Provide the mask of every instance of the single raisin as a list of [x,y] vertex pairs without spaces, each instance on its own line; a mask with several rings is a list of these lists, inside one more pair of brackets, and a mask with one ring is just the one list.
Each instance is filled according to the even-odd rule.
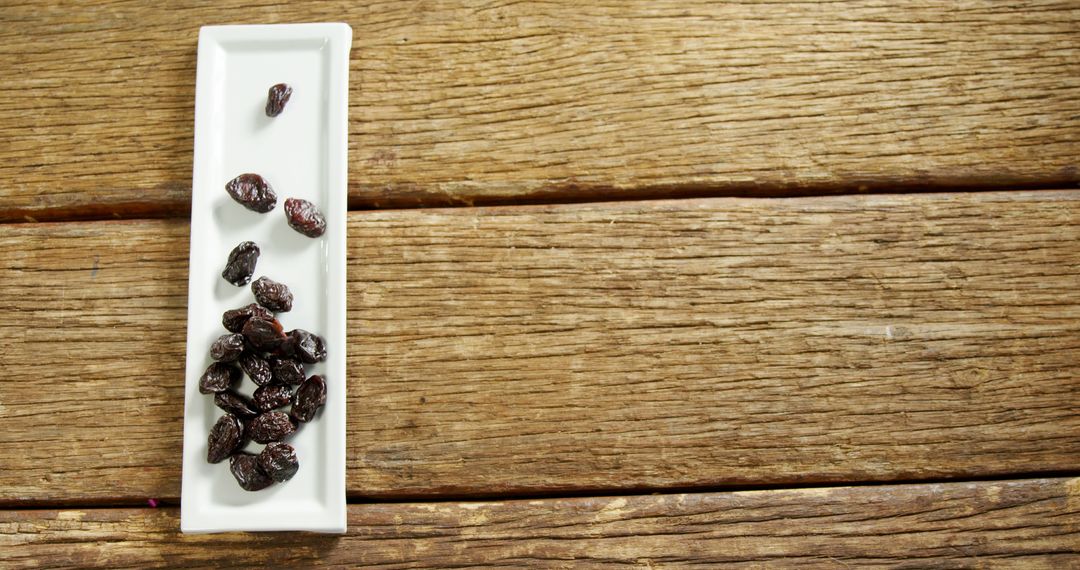
[[283,203],[288,225],[296,231],[306,236],[314,238],[321,236],[326,230],[326,219],[314,204],[306,200],[295,198],[289,198]]
[[288,339],[283,346],[288,354],[293,356],[305,363],[310,364],[322,361],[326,359],[327,353],[324,340],[319,336],[302,329],[296,329],[288,332]]
[[245,453],[241,453],[231,457],[230,462],[230,471],[242,489],[249,491],[256,491],[264,489],[274,483],[274,480],[259,467],[259,463],[256,455]]
[[288,385],[280,384],[268,384],[255,390],[253,396],[253,400],[256,406],[262,411],[268,411],[288,405],[292,398],[292,389]]
[[291,414],[294,419],[300,422],[307,422],[314,418],[317,412],[326,402],[327,389],[325,381],[322,376],[314,375],[303,382],[297,389],[293,399]]
[[253,317],[247,320],[242,329],[242,333],[253,348],[264,352],[271,351],[277,348],[286,338],[282,325],[274,318],[266,319]]
[[294,447],[286,443],[274,442],[267,445],[257,456],[259,467],[274,480],[278,482],[284,482],[292,478],[298,470],[299,466]]
[[303,382],[305,378],[303,365],[299,361],[289,358],[274,358],[270,360],[270,365],[273,378],[275,382],[293,385],[297,385]]
[[252,303],[240,308],[226,311],[222,316],[222,325],[229,331],[235,333],[241,333],[244,325],[250,318],[259,318],[267,320],[274,320],[274,314],[267,309],[255,303]]
[[210,351],[210,355],[215,361],[224,362],[235,361],[243,352],[245,344],[243,335],[234,333],[220,336],[212,345]]
[[254,272],[257,261],[260,254],[260,249],[254,242],[246,241],[240,243],[230,252],[226,266],[222,273],[222,278],[236,286],[243,286],[249,283]]
[[264,413],[252,420],[249,426],[251,438],[257,442],[264,444],[276,441],[280,441],[289,435],[296,431],[296,425],[287,413],[276,411],[271,411]]
[[232,390],[226,390],[216,394],[214,400],[215,404],[224,411],[232,414],[243,420],[248,420],[252,419],[258,415],[259,411],[256,407],[249,399],[238,393]]
[[251,289],[258,303],[270,310],[276,312],[287,312],[291,310],[293,302],[293,295],[287,286],[272,280],[265,276],[259,278],[251,284]]
[[226,412],[212,427],[209,434],[207,459],[208,463],[218,463],[229,457],[244,444],[244,426],[240,419],[234,415]]
[[248,209],[260,213],[267,213],[275,208],[277,201],[277,197],[274,191],[267,181],[260,175],[252,173],[244,173],[229,181],[226,185],[226,190],[233,199]]
[[227,390],[241,380],[241,371],[234,366],[220,362],[216,362],[211,364],[200,378],[199,387],[199,391],[204,394],[218,393]]
[[266,360],[251,352],[244,352],[239,359],[239,363],[241,368],[253,382],[260,386],[268,385],[272,379],[272,375],[269,365]]
[[265,114],[269,117],[276,117],[283,111],[292,94],[292,87],[284,83],[280,83],[272,86],[269,90],[265,110]]

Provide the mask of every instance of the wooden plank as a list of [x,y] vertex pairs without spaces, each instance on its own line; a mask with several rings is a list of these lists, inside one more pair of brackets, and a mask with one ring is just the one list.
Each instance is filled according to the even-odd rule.
[[205,24],[346,21],[356,30],[352,64],[350,193],[355,208],[705,195],[818,193],[880,188],[1075,184],[1080,181],[1080,10],[1072,0],[956,3],[894,1],[731,3],[685,0],[526,3],[445,1],[362,3],[229,0],[160,10],[144,3],[117,0],[52,3],[7,1],[0,16],[0,74],[6,93],[0,104],[0,220],[175,214],[186,212],[190,186],[195,50],[198,27]]
[[0,511],[0,560],[6,568],[68,567],[154,568],[229,567],[238,563],[257,567],[374,566],[387,568],[508,567],[561,568],[629,566],[635,568],[704,565],[748,567],[805,565],[842,568],[875,566],[1064,568],[1080,566],[1080,479],[1039,479],[1018,481],[747,492],[466,503],[374,504],[349,506],[349,533],[343,537],[290,533],[179,535],[178,509],[107,509]]
[[[471,496],[613,489],[710,488],[726,485],[917,479],[1080,469],[1080,297],[1080,191],[783,199],[731,199],[355,213],[350,216],[348,489],[352,497]],[[0,501],[112,500],[178,496],[187,245],[185,221],[145,221],[0,225],[0,258],[5,260],[0,302],[0,446],[10,451],[0,474]]]

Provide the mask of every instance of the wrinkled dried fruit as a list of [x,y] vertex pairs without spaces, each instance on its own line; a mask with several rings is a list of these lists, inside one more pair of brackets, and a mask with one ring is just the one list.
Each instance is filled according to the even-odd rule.
[[241,308],[225,311],[222,316],[222,325],[229,331],[235,333],[241,333],[244,325],[250,318],[259,318],[267,320],[274,320],[274,314],[267,309],[255,303],[252,303]]
[[314,418],[317,412],[325,403],[327,390],[325,381],[322,376],[314,375],[303,382],[297,389],[293,399],[293,404],[290,412],[293,418],[300,422],[307,422]]
[[290,386],[282,384],[268,384],[255,390],[253,396],[253,400],[256,406],[262,411],[268,411],[282,407],[286,405],[291,401],[293,393]]
[[258,462],[256,455],[245,453],[241,453],[233,456],[230,460],[230,470],[236,480],[242,489],[249,491],[257,491],[266,488],[273,484],[273,479],[260,468]]
[[244,427],[240,419],[232,414],[226,413],[212,427],[209,434],[207,459],[209,463],[218,463],[229,457],[244,444]]
[[[222,324],[230,333],[216,339],[209,350],[215,361],[200,378],[199,391],[214,395],[214,403],[226,413],[213,425],[208,438],[207,460],[214,464],[230,458],[230,470],[242,488],[255,491],[292,478],[300,467],[293,446],[281,442],[299,429],[301,423],[313,421],[327,400],[327,384],[321,375],[313,375],[305,379],[305,366],[327,359],[326,341],[321,337],[302,329],[285,332],[274,313],[291,311],[294,298],[288,286],[263,276],[250,284],[257,302],[222,313]],[[242,242],[232,252],[222,277],[238,285],[250,280],[259,255],[259,248],[253,242]],[[312,204],[291,198],[285,202],[290,226],[306,235],[322,235],[326,222]],[[250,399],[235,390],[245,372],[258,387]],[[243,447],[251,440],[266,446],[258,456],[243,452]],[[276,200],[271,191],[270,209]],[[287,413],[282,409],[291,404]]]
[[256,212],[263,213],[269,212],[276,206],[277,196],[267,181],[258,174],[246,173],[238,176],[226,184],[226,190],[233,199],[248,209]]
[[215,395],[214,401],[217,406],[224,411],[234,415],[243,420],[248,420],[257,416],[260,412],[251,401],[242,395],[232,390],[226,390]]
[[256,264],[260,254],[260,249],[254,242],[246,241],[240,243],[230,252],[226,266],[222,273],[222,278],[236,286],[242,286],[249,283],[254,272]]
[[303,382],[305,378],[303,365],[297,360],[289,358],[275,358],[270,360],[271,371],[275,382],[294,385],[297,385]]
[[265,114],[269,117],[276,117],[283,111],[292,94],[292,87],[284,83],[280,83],[272,86],[269,90],[265,110]]
[[276,441],[280,441],[289,435],[296,431],[296,425],[287,413],[277,411],[266,412],[252,420],[249,426],[250,435],[256,442],[264,444]]
[[274,480],[278,482],[284,482],[292,478],[298,470],[299,466],[295,450],[290,444],[275,442],[267,445],[257,457],[260,468]]
[[260,386],[266,385],[270,383],[272,379],[271,371],[268,362],[257,355],[250,352],[246,352],[239,358],[239,363],[241,368],[253,382]]
[[325,341],[319,336],[302,329],[296,329],[288,332],[288,340],[282,345],[287,354],[291,355],[305,363],[310,364],[322,361],[326,359],[327,354],[325,346]]
[[293,295],[287,286],[272,280],[264,276],[258,279],[252,283],[251,289],[258,303],[270,310],[276,312],[287,312],[291,310],[293,302]]
[[252,347],[260,351],[268,352],[276,349],[286,338],[282,325],[274,318],[269,319],[257,318],[253,317],[246,322],[242,329],[242,333]]
[[210,351],[210,355],[215,361],[224,362],[235,361],[242,353],[244,349],[244,339],[243,335],[234,333],[220,336],[212,345]]
[[199,391],[204,394],[208,394],[220,392],[228,389],[241,380],[241,374],[240,370],[231,365],[226,364],[219,362],[215,362],[209,366],[200,378],[199,387]]
[[301,234],[314,238],[322,235],[326,228],[326,220],[322,213],[309,201],[296,198],[289,198],[283,203],[288,225]]

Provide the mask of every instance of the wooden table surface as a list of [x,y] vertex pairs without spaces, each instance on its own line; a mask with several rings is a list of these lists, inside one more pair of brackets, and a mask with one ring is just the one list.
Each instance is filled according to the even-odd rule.
[[[1066,568],[1080,565],[1080,2],[1063,1],[643,2],[188,2],[164,10],[129,1],[46,3],[9,0],[0,5],[0,401],[0,566],[214,567],[255,566],[500,567],[861,566]],[[346,21],[354,28],[350,90],[347,536],[269,533],[183,536],[178,532],[195,52],[201,24]]]

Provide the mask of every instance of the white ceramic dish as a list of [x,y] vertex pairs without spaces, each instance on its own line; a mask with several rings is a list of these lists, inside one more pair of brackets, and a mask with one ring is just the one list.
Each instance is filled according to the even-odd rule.
[[[346,530],[345,457],[345,272],[348,73],[352,31],[346,24],[300,24],[288,25],[203,27],[199,35],[195,122],[195,142],[192,202],[183,460],[181,531],[193,532],[300,530],[339,533]],[[220,276],[231,248],[246,240],[257,242],[261,250],[254,278],[264,275],[289,285],[295,297],[294,310],[278,315],[286,330],[302,328],[325,337],[328,355],[326,362],[306,366],[306,374],[324,374],[328,387],[327,402],[320,415],[287,440],[296,447],[301,469],[290,481],[256,492],[242,491],[231,475],[227,461],[211,465],[206,460],[208,431],[221,414],[212,397],[198,392],[198,380],[210,362],[208,347],[224,330],[220,322],[222,312],[254,302],[250,287],[235,287]],[[267,214],[253,213],[232,200],[223,188],[230,179],[244,172],[257,172],[267,179],[279,197],[276,208]],[[327,217],[327,230],[321,238],[307,238],[287,226],[282,204],[287,197],[305,198],[318,206]],[[283,113],[274,119],[264,115],[268,87],[283,82],[293,86],[293,93]],[[245,376],[241,392],[250,395],[255,385]],[[263,447],[253,443],[246,448],[254,452]]]

